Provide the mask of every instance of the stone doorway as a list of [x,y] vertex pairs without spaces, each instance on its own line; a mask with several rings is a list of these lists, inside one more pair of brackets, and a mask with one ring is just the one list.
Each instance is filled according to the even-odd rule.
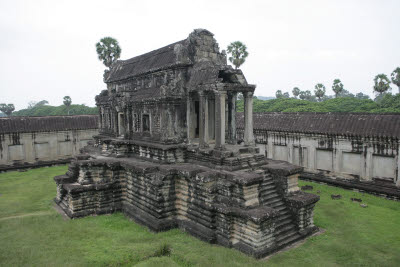
[[119,136],[123,136],[125,133],[125,118],[124,113],[119,113],[118,116],[118,132]]

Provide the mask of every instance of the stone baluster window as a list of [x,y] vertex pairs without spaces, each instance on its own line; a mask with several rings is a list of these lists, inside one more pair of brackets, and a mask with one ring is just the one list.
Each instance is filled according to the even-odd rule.
[[141,126],[140,116],[137,116],[139,115],[135,113],[133,117],[134,117],[134,131],[136,132],[140,132]]

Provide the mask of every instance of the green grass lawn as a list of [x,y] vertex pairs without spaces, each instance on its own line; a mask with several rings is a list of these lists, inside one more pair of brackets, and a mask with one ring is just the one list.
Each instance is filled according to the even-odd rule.
[[[308,182],[300,182],[301,185],[309,184],[314,186],[314,194],[319,190],[321,198],[315,210],[315,224],[327,231],[323,234],[309,238],[303,245],[275,255],[267,260],[256,260],[235,250],[205,243],[177,229],[159,233],[151,233],[148,229],[129,220],[120,213],[65,221],[52,207],[56,189],[53,176],[64,173],[67,169],[65,165],[31,170],[27,172],[10,172],[0,174],[0,266],[19,266],[23,265],[36,266],[106,266],[110,265],[165,266],[331,266],[400,266],[400,203],[379,198],[371,195],[358,193],[337,188]],[[369,206],[365,209],[350,201],[350,197],[360,198]],[[157,256],[163,246],[169,246],[171,251],[169,256]],[[340,200],[331,200],[330,194],[340,194],[344,197]]]

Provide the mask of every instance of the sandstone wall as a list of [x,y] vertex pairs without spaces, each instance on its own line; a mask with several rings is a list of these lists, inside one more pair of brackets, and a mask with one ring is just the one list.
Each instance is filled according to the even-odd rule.
[[78,154],[80,149],[87,145],[88,141],[93,140],[93,136],[98,134],[98,116],[94,115],[77,115],[75,116],[56,116],[34,117],[12,117],[0,118],[0,171],[10,169],[33,166],[40,166],[58,163],[67,162],[75,155]]
[[42,164],[70,159],[75,155],[78,154],[80,149],[87,145],[88,141],[93,140],[93,135],[99,134],[97,129],[85,129],[83,130],[70,130],[43,132],[12,133],[0,134],[0,169],[13,166]]
[[399,172],[400,166],[399,148],[396,140],[389,138],[361,138],[333,136],[327,135],[307,134],[261,130],[255,130],[256,141],[261,153],[274,160],[283,160],[293,164],[303,166],[306,172],[317,174],[322,174],[331,178],[339,178],[357,181],[373,181],[380,180],[400,186],[400,176]]

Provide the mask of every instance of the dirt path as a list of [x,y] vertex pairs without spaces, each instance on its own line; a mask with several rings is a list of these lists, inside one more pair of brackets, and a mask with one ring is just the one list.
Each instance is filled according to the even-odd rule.
[[41,211],[39,212],[29,213],[25,214],[12,216],[0,218],[0,222],[1,221],[12,219],[28,217],[33,216],[40,216],[49,215],[53,213],[49,211]]

